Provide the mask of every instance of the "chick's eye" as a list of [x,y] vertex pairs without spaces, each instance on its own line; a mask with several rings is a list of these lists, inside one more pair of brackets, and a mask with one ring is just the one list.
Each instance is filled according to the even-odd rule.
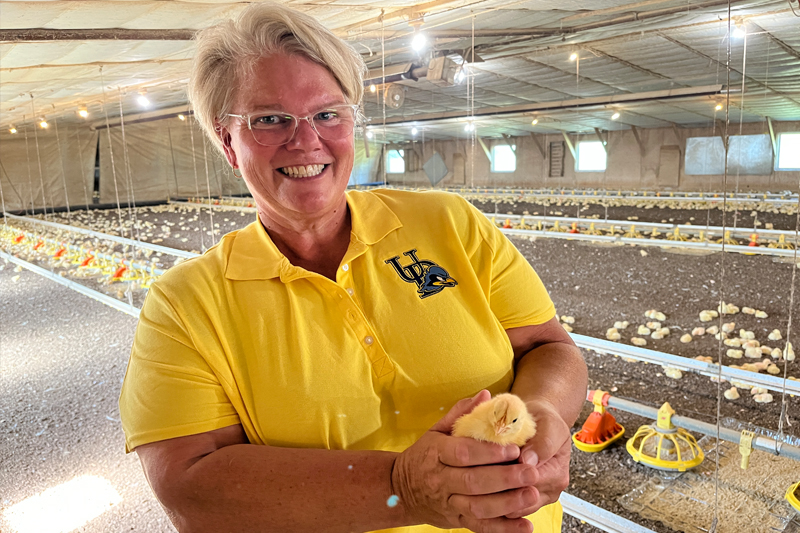
[[512,423],[514,423],[518,420],[516,418],[512,420]]

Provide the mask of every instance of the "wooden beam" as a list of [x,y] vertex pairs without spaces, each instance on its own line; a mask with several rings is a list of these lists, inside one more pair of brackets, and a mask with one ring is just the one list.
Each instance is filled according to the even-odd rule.
[[492,163],[492,159],[490,150],[488,148],[481,137],[477,136],[476,137],[484,152],[490,164]]
[[608,153],[607,140],[603,135],[600,129],[596,127],[594,129],[596,134],[602,145],[606,153],[607,155]]
[[546,159],[546,152],[544,144],[541,143],[538,137],[535,133],[531,132],[530,135],[534,143],[537,148],[543,159]]
[[574,160],[577,161],[577,156],[575,148],[572,142],[566,132],[562,130],[561,132],[564,139],[572,155]]
[[191,41],[195,36],[196,30],[174,29],[134,29],[116,28],[94,29],[56,29],[33,28],[29,29],[6,29],[0,30],[0,42],[50,41],[75,41],[98,40],[156,40]]
[[678,125],[673,123],[672,125],[673,131],[678,142],[682,142],[682,136],[680,132],[680,129]]
[[501,133],[507,145],[511,148],[514,153],[516,152],[516,147],[514,143],[512,141],[513,138],[509,135],[505,133]]
[[727,151],[728,145],[728,140],[726,135],[727,131],[726,123],[719,119],[715,119],[715,124],[719,134],[723,142],[723,146]]
[[772,121],[771,117],[767,117],[767,123],[771,140],[772,149],[774,158],[777,158],[777,145],[776,138]]
[[636,126],[632,125],[631,124],[631,129],[638,145],[640,149],[640,154],[642,158],[644,158],[645,152],[645,147],[643,142],[639,134],[638,128]]

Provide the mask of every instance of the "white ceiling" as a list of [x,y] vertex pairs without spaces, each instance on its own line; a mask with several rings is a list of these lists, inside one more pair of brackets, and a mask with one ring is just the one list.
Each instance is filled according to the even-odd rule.
[[[409,46],[413,21],[423,14],[422,31],[435,38],[433,52],[447,55],[460,63],[463,52],[474,44],[483,62],[471,64],[474,95],[469,99],[466,84],[443,88],[426,81],[404,81],[405,103],[399,110],[385,109],[388,122],[405,121],[446,112],[468,116],[471,111],[560,101],[731,83],[731,115],[744,121],[800,120],[800,22],[786,0],[747,0],[730,2],[733,21],[744,20],[748,31],[745,62],[745,38],[731,38],[731,78],[726,71],[728,2],[717,0],[561,0],[557,1],[445,0],[382,3],[351,0],[283,2],[312,14],[356,47],[372,69],[411,62],[424,67],[431,54],[420,57]],[[93,121],[120,116],[142,112],[135,99],[143,89],[156,109],[187,105],[184,91],[194,44],[186,39],[187,34],[240,12],[248,3],[215,1],[138,1],[116,0],[78,1],[0,1],[0,29],[8,40],[0,42],[0,125],[19,124],[41,116],[75,123],[77,107],[88,106]],[[720,115],[713,110],[718,99],[701,97],[539,113],[540,123],[531,127],[529,114],[480,119],[490,124],[489,134],[629,128],[708,124]],[[367,92],[365,109],[373,124],[382,123],[384,111],[379,98]],[[89,30],[107,30],[112,37],[115,29],[132,30],[131,40],[88,39]],[[15,39],[8,30],[53,30],[36,41]],[[456,119],[440,125],[440,136],[457,135],[463,128]],[[136,38],[136,32],[150,31],[179,40],[149,40]],[[67,29],[81,40],[62,40]],[[614,110],[623,111],[619,121],[609,119]],[[575,51],[581,58],[574,63],[567,58]]]

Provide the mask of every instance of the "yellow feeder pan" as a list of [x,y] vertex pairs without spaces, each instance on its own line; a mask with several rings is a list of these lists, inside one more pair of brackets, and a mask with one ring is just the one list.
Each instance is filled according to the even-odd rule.
[[800,482],[790,486],[786,493],[785,498],[799,513],[800,511]]
[[682,472],[697,466],[704,460],[704,454],[693,436],[684,429],[675,427],[671,421],[671,417],[675,412],[667,402],[659,409],[657,424],[640,427],[632,438],[626,443],[626,449],[635,461],[660,470]]

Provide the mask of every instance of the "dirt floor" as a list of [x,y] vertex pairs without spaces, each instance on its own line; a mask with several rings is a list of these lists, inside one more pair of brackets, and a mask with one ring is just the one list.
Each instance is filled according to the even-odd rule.
[[[709,335],[697,336],[689,343],[682,343],[679,337],[696,327],[719,324],[718,320],[701,324],[699,311],[717,308],[720,297],[742,308],[746,306],[767,312],[767,319],[739,313],[722,320],[735,323],[735,331],[749,329],[762,344],[783,348],[785,341],[770,342],[766,336],[777,327],[785,336],[792,296],[793,265],[767,257],[717,253],[708,255],[685,254],[654,248],[592,244],[561,240],[512,238],[513,242],[538,272],[555,303],[559,315],[574,317],[573,332],[603,339],[616,320],[630,322],[620,341],[629,344],[632,336],[647,338],[647,348],[689,357],[710,356],[716,360],[721,349],[718,341]],[[707,378],[685,372],[680,380],[668,378],[661,367],[623,361],[619,358],[584,351],[590,374],[590,387],[613,391],[614,395],[657,408],[667,400],[679,414],[715,423],[719,396],[729,385],[718,386]],[[617,499],[650,478],[654,471],[633,461],[624,449],[624,439],[597,455],[573,451],[569,493],[661,533],[671,533],[673,529],[625,510]],[[137,209],[136,219],[152,224],[139,235],[150,242],[185,250],[201,251],[214,241],[209,228],[215,227],[222,233],[243,227],[256,218],[252,213],[214,210],[213,223],[207,209],[163,207]],[[782,397],[774,392],[774,403],[757,404],[746,390],[740,389],[741,399],[720,401],[720,415],[777,431]],[[609,207],[608,218],[624,220],[637,215],[639,220],[704,223],[709,216],[709,211],[638,209],[634,207]],[[89,214],[72,212],[71,219],[76,224],[119,232],[119,216],[114,210]],[[667,316],[662,325],[670,328],[670,334],[660,341],[635,333],[638,326],[650,321],[643,313],[654,308]],[[784,432],[800,437],[799,400],[788,396]],[[762,212],[757,220],[773,223],[776,228],[794,228],[796,216]],[[615,413],[630,437],[640,425],[651,421],[624,413]],[[497,212],[544,213],[540,206],[529,204],[500,204]],[[598,531],[566,515],[564,531],[572,533]],[[575,216],[576,207],[560,209],[550,205],[548,213],[560,210],[564,216]],[[792,314],[796,325],[800,308],[800,294],[796,295]],[[721,224],[721,211],[711,210],[710,225]],[[587,404],[574,430],[578,430],[592,408]],[[726,358],[727,345],[722,351],[724,364],[751,362]],[[789,365],[789,375],[800,376],[797,360]],[[591,206],[580,214],[586,216],[603,207]],[[483,211],[494,212],[494,205],[478,205]],[[738,215],[752,225],[749,212]],[[784,362],[777,361],[782,376]],[[66,220],[66,214],[58,214],[56,218]]]

